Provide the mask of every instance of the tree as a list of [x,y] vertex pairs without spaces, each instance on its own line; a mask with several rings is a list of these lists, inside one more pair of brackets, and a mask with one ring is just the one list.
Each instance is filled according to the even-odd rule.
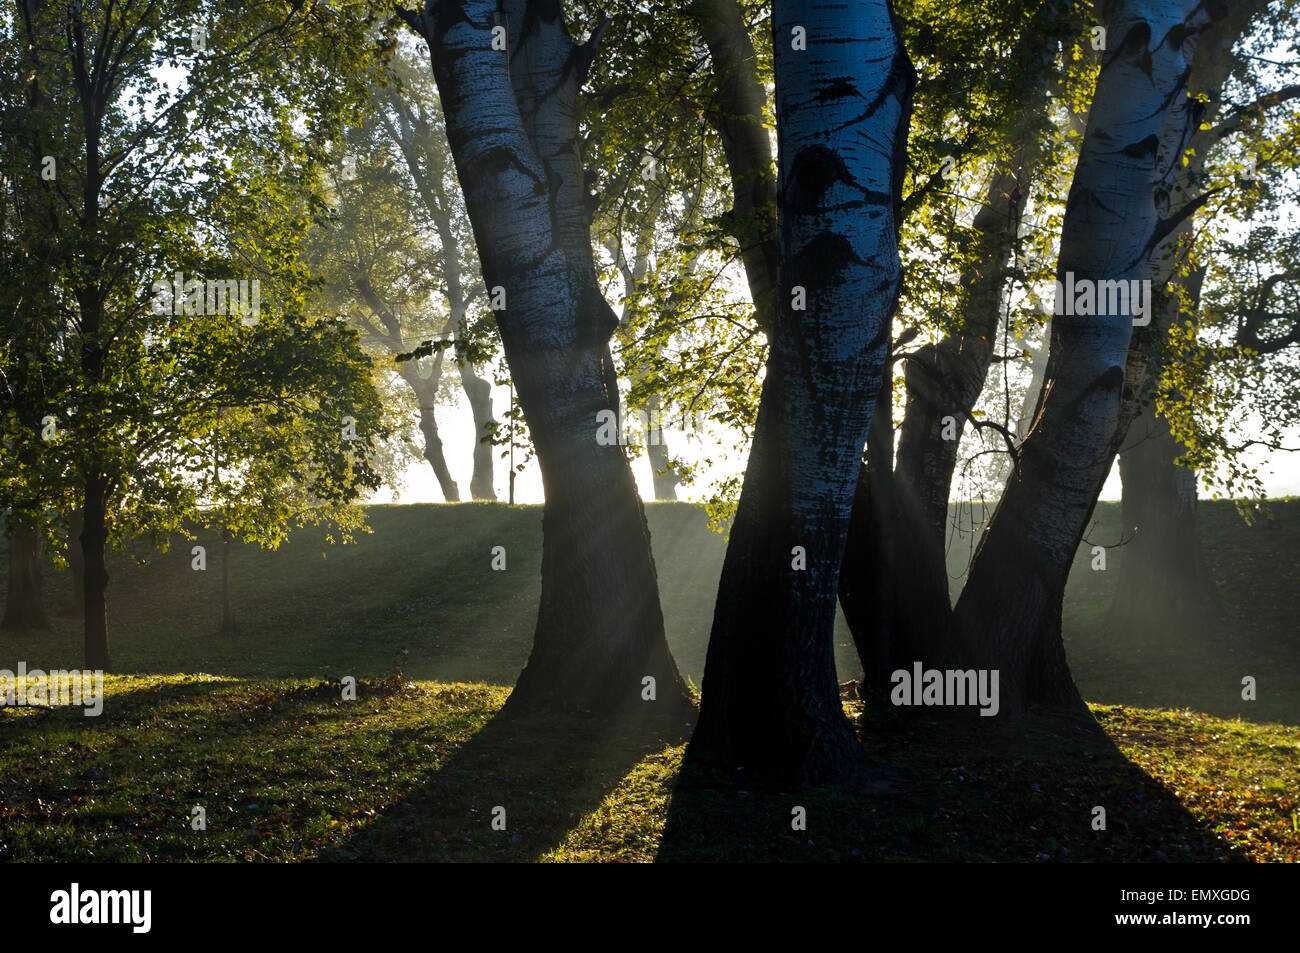
[[533,651],[508,703],[512,710],[546,707],[609,713],[635,709],[651,697],[674,718],[686,705],[685,687],[668,650],[644,511],[623,449],[597,441],[600,411],[619,412],[619,396],[608,343],[618,321],[600,291],[591,244],[589,202],[578,142],[578,95],[594,55],[600,29],[583,45],[573,44],[559,4],[505,0],[442,0],[400,15],[428,44],[451,149],[473,228],[489,296],[504,305],[495,311],[511,375],[535,445],[544,485],[542,592]]
[[0,508],[6,509],[5,532],[9,542],[7,599],[0,629],[44,628],[49,624],[42,593],[40,564],[43,544],[49,542],[57,523],[47,505],[67,483],[56,455],[47,452],[46,440],[53,435],[47,410],[54,405],[51,397],[65,384],[41,358],[54,304],[50,249],[41,227],[52,213],[51,167],[36,144],[68,121],[67,104],[56,101],[56,85],[42,72],[40,52],[31,45],[19,43],[21,24],[41,15],[44,3],[30,2],[5,7],[0,23],[0,43],[4,48],[0,85],[0,147],[3,151],[0,198],[0,269],[7,278],[0,286],[0,443],[6,460],[0,471]]
[[[1227,404],[1204,383],[1251,364],[1261,366],[1296,341],[1277,331],[1276,293],[1300,272],[1288,273],[1286,244],[1264,240],[1277,209],[1290,195],[1284,181],[1293,165],[1286,156],[1296,148],[1293,121],[1300,84],[1280,84],[1251,49],[1264,53],[1294,32],[1297,14],[1292,5],[1254,0],[1232,5],[1227,16],[1210,26],[1197,47],[1189,86],[1205,103],[1205,114],[1178,175],[1178,192],[1208,199],[1202,212],[1188,218],[1165,240],[1164,267],[1172,273],[1170,291],[1152,329],[1134,338],[1142,349],[1146,371],[1139,406],[1118,460],[1123,484],[1123,568],[1107,622],[1117,633],[1195,630],[1220,618],[1223,608],[1199,538],[1197,516],[1197,474],[1192,464],[1212,475],[1217,457],[1248,479],[1253,476],[1226,438],[1231,426],[1215,409],[1249,405],[1262,419],[1284,423],[1295,416],[1268,398],[1286,376],[1285,362],[1270,369],[1271,386],[1255,384]],[[1257,168],[1232,141],[1249,129],[1254,152],[1266,160]],[[1232,313],[1227,322],[1208,313],[1209,300]],[[1236,230],[1229,222],[1246,231],[1245,244],[1219,238]],[[1258,274],[1241,263],[1277,264],[1277,271]],[[1225,348],[1221,326],[1236,320]]]
[[470,306],[481,290],[469,287],[477,276],[471,262],[472,234],[465,221],[465,210],[455,199],[455,187],[451,179],[452,165],[442,120],[437,112],[428,78],[399,50],[389,62],[392,79],[383,89],[374,89],[371,100],[389,140],[399,151],[425,213],[437,236],[441,269],[441,288],[447,302],[448,312],[444,339],[455,339],[455,359],[463,389],[476,425],[470,493],[474,500],[495,500],[491,438],[495,430],[489,381],[477,375],[475,367],[498,348],[490,322],[471,317]]
[[[1107,308],[1105,314],[1076,313],[1058,296],[1046,378],[1033,425],[1018,453],[1016,469],[980,544],[965,587],[954,611],[949,659],[959,666],[1000,670],[1001,708],[1014,717],[1032,703],[1081,705],[1066,663],[1060,629],[1061,603],[1070,566],[1119,443],[1121,411],[1135,311],[1133,305]],[[1190,63],[1201,30],[1224,12],[1190,0],[1158,7],[1136,0],[1111,3],[1105,25],[1110,44],[1101,66],[1063,224],[1058,271],[1062,290],[1068,282],[1149,281],[1151,253],[1178,222],[1167,217],[1169,178],[1199,120],[1199,110],[1185,89]]]
[[772,328],[774,310],[778,305],[776,280],[779,258],[777,243],[777,183],[770,139],[765,122],[767,111],[767,94],[762,82],[762,63],[750,36],[750,28],[738,0],[691,0],[685,8],[710,51],[716,98],[706,106],[705,115],[721,139],[731,177],[733,206],[727,217],[728,231],[739,247],[759,329]]
[[[461,495],[448,467],[436,416],[437,405],[445,399],[444,374],[447,349],[465,320],[466,308],[472,297],[461,294],[457,243],[433,242],[410,178],[379,122],[371,120],[351,130],[347,145],[338,147],[339,169],[331,184],[331,208],[325,220],[314,227],[309,237],[313,267],[322,280],[324,298],[350,315],[364,342],[379,351],[386,376],[396,376],[416,405],[423,442],[422,455],[431,467],[447,502],[458,502]],[[436,333],[439,343],[427,365],[400,359]],[[480,461],[477,479],[492,482],[490,456],[485,471]],[[447,296],[451,310],[440,308],[437,298]]]
[[[61,1],[24,4],[15,30],[30,57],[28,111],[21,148],[43,160],[21,171],[46,197],[39,220],[28,219],[24,238],[42,249],[51,306],[36,328],[42,346],[37,359],[63,386],[47,396],[59,437],[45,445],[79,481],[87,668],[108,668],[106,546],[136,531],[172,529],[197,508],[194,475],[223,396],[282,413],[285,392],[262,376],[278,367],[273,360],[258,365],[256,340],[288,348],[288,362],[310,368],[316,345],[342,353],[349,368],[364,368],[364,359],[338,327],[307,322],[293,294],[280,298],[258,325],[246,327],[247,309],[230,312],[228,282],[250,281],[248,272],[287,289],[296,261],[280,254],[290,206],[280,186],[308,179],[309,152],[350,100],[348,86],[327,89],[310,80],[329,48],[332,64],[358,63],[364,46],[365,22],[314,9],[307,11],[226,3],[117,3],[96,12]],[[221,243],[204,234],[205,216],[232,187],[251,184],[251,195],[272,205],[245,209],[259,240],[242,245],[253,257],[240,263],[211,253]],[[336,450],[314,482],[318,492],[353,492],[370,479],[363,460],[349,481],[338,434],[340,404],[356,393],[349,387],[311,400],[311,431]],[[156,307],[157,295],[137,286],[140,277],[209,267],[208,283],[184,281],[172,308]],[[160,78],[165,66],[180,69],[185,81],[173,85]],[[176,319],[217,311],[211,326]],[[238,338],[241,346],[219,355],[216,341]],[[240,160],[256,154],[260,173]],[[365,425],[367,408],[360,406],[354,417]],[[293,132],[294,120],[304,123],[305,137]],[[183,33],[176,23],[199,24]]]
[[[871,702],[886,705],[894,671],[937,656],[948,628],[950,609],[946,547],[950,497],[961,435],[968,422],[1006,434],[1006,428],[973,416],[989,373],[1008,302],[1008,283],[1024,279],[1022,231],[1031,197],[1043,206],[1043,189],[1052,185],[1054,121],[1049,108],[1063,39],[1074,34],[1066,5],[1052,0],[1021,16],[1015,7],[1004,10],[1005,28],[988,30],[988,20],[978,16],[942,33],[913,28],[924,40],[926,98],[961,79],[950,74],[973,69],[990,52],[989,45],[1015,44],[993,80],[975,81],[975,99],[964,113],[969,132],[956,143],[940,142],[938,179],[932,175],[909,195],[904,251],[909,260],[955,262],[954,273],[934,268],[914,269],[908,289],[908,320],[916,323],[895,342],[894,359],[903,365],[906,402],[896,441],[893,417],[894,374],[885,376],[857,490],[839,597],[861,659]],[[988,168],[987,179],[968,226],[954,221],[955,202],[932,194],[956,169],[957,156],[964,165]],[[921,121],[937,123],[929,135],[939,137],[951,103],[924,110]],[[905,348],[928,322],[946,331],[938,340]],[[915,162],[931,161],[928,148]],[[923,313],[933,300],[934,318]]]
[[[1050,91],[1075,92],[1077,65],[1059,66],[1054,55],[1062,40],[1077,33],[1067,4],[1048,2],[966,4],[959,8],[920,0],[899,5],[900,30],[923,68],[909,143],[910,190],[903,202],[905,281],[899,317],[905,329],[891,348],[891,360],[905,367],[907,400],[896,464],[892,373],[885,376],[862,469],[841,586],[841,602],[870,680],[885,687],[898,659],[926,656],[945,630],[949,609],[944,549],[948,501],[961,429],[973,414],[995,353],[995,334],[1004,311],[1008,280],[1027,283],[1034,266],[1026,262],[1025,245],[1040,255],[1042,229],[1031,229],[1023,215],[1032,197],[1045,220],[1061,149],[1053,139]],[[764,87],[767,46],[751,41],[746,12],[739,3],[701,0],[688,7],[709,47],[713,90],[709,106],[727,146],[736,221],[755,223],[754,193],[769,194],[763,179],[773,180],[763,124],[768,109]],[[761,228],[745,263],[752,300],[762,302],[776,276],[764,274]],[[980,199],[966,200],[960,186],[984,177]],[[1019,335],[1027,317],[1008,312],[1005,324]],[[973,223],[959,213],[973,205]],[[991,422],[976,422],[980,429],[997,427]],[[753,418],[739,421],[746,431]]]
[[885,363],[892,317],[901,284],[898,242],[900,192],[914,73],[898,36],[890,3],[871,0],[829,6],[776,1],[773,18],[778,139],[778,225],[780,270],[769,361],[749,463],[724,566],[706,664],[700,721],[688,750],[694,761],[745,769],[747,778],[778,784],[817,784],[859,776],[865,758],[840,704],[831,646],[838,580],[861,455]]

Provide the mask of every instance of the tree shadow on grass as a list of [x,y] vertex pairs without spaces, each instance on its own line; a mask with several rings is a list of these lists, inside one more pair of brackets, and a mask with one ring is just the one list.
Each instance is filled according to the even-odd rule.
[[[658,861],[1149,861],[1227,861],[1244,859],[1189,813],[1175,795],[1124,756],[1091,715],[1039,711],[1016,723],[999,719],[893,718],[863,726],[864,744],[888,777],[889,793],[830,787],[797,793],[750,792],[738,781],[701,768],[685,766],[673,792]],[[1105,809],[1106,830],[1094,830],[1097,806]],[[796,830],[800,807],[807,826]]]
[[[347,841],[321,852],[322,861],[477,861],[536,860],[564,842],[566,835],[591,813],[640,761],[670,744],[680,744],[691,729],[687,723],[655,724],[636,719],[602,720],[590,715],[516,714],[507,705],[417,786]],[[412,742],[435,729],[412,728]]]

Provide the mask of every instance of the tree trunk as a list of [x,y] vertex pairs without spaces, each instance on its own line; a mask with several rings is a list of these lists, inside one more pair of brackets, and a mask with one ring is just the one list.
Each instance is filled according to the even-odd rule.
[[459,369],[464,392],[470,405],[475,427],[475,443],[473,453],[473,469],[470,486],[471,499],[495,501],[493,446],[489,441],[492,420],[491,387],[489,382],[477,376],[472,366],[466,364]]
[[86,480],[83,508],[81,542],[84,570],[84,639],[86,668],[93,670],[106,670],[110,667],[107,622],[106,592],[109,580],[106,560],[108,481],[100,474],[91,473]]
[[650,424],[648,430],[647,455],[651,469],[654,493],[656,501],[673,501],[677,499],[676,489],[679,481],[670,461],[662,419],[662,406],[657,396],[652,396],[647,403],[646,410]]
[[[842,562],[838,596],[864,672],[862,698],[873,707],[881,710],[888,700],[890,674],[902,665],[910,666],[913,659],[920,657],[907,645],[900,642],[900,626],[915,625],[914,619],[900,619],[900,606],[912,604],[911,593],[899,593],[895,586],[912,586],[912,593],[926,584],[916,575],[901,571],[894,561],[904,550],[896,545],[895,532],[903,525],[893,469],[894,437],[892,414],[892,374],[882,380],[872,417],[864,464],[859,469],[844,558]],[[948,605],[941,606],[946,617]]]
[[556,367],[544,356],[509,355],[512,372],[535,444],[544,484],[542,595],[533,651],[512,695],[511,703],[609,712],[640,704],[645,677],[655,678],[655,694],[671,697],[682,692],[680,677],[666,645],[648,528],[629,465],[620,448],[598,446],[593,437],[597,410],[617,405],[617,390],[605,387],[605,375],[612,372],[612,360],[606,348],[560,358],[565,364]]
[[705,114],[721,138],[732,184],[733,206],[726,220],[730,233],[738,243],[758,326],[766,332],[771,326],[777,303],[778,252],[776,235],[777,191],[769,133],[764,123],[766,92],[758,76],[758,58],[749,34],[749,27],[737,0],[691,0],[687,8],[711,54],[716,99]]
[[419,408],[420,418],[420,427],[424,440],[424,457],[431,467],[437,479],[446,502],[450,503],[459,502],[459,490],[451,475],[446,462],[441,439],[438,432],[433,407],[422,400]]
[[50,623],[43,604],[40,565],[40,537],[31,524],[14,518],[9,543],[9,566],[7,595],[4,614],[0,622],[0,629],[7,630],[47,629]]
[[608,341],[618,322],[602,296],[595,268],[578,137],[577,95],[594,53],[595,39],[579,47],[571,43],[559,4],[505,0],[508,53],[493,50],[493,28],[499,21],[497,0],[467,0],[461,4],[430,4],[422,14],[399,12],[428,41],[450,141],[488,288],[502,288],[507,306],[495,313],[519,402],[532,434],[545,489],[541,600],[533,651],[507,705],[513,711],[549,708],[588,710],[611,716],[631,709],[680,722],[690,711],[687,692],[666,644],[648,527],[623,448],[597,441],[599,412],[620,407]]
[[[860,587],[847,568],[841,579],[841,602],[866,672],[868,659],[877,667],[867,679],[869,701],[887,704],[892,671],[937,658],[945,639],[951,615],[946,549],[949,499],[961,436],[986,382],[1001,318],[1010,260],[1039,159],[1040,126],[1046,122],[1050,101],[1046,82],[1059,47],[1048,28],[1059,19],[1061,3],[1045,3],[1036,18],[1041,29],[1026,30],[1026,51],[1022,58],[1025,88],[1031,90],[1004,133],[1008,142],[1017,144],[996,165],[972,224],[976,246],[960,277],[961,298],[958,326],[936,344],[928,344],[902,359],[907,399],[895,460],[892,426],[877,418],[883,432],[873,438],[860,488],[875,487],[862,500],[874,510],[868,518],[854,520],[849,546],[854,573],[866,571],[876,577],[870,585]],[[863,617],[856,603],[862,589],[875,589],[874,601],[888,599],[894,605],[887,621],[872,612]],[[852,537],[859,531],[879,532],[881,538],[860,542]],[[892,416],[891,392],[876,410]],[[872,639],[884,641],[877,649],[863,646]]]
[[428,377],[421,377],[417,369],[409,364],[399,372],[417,400],[424,446],[422,454],[432,469],[447,503],[460,502],[459,490],[449,471],[435,417],[435,405],[443,371],[445,351],[440,351],[434,356],[432,369]]
[[[907,399],[891,486],[895,489],[889,520],[875,524],[887,536],[872,548],[894,550],[889,560],[895,576],[882,587],[894,593],[897,605],[892,625],[891,671],[935,659],[947,634],[951,613],[946,555],[948,502],[962,431],[984,387],[992,358],[1010,249],[1016,238],[1034,160],[1026,146],[1019,161],[998,169],[973,224],[984,244],[979,257],[963,272],[962,285],[967,290],[962,328],[933,345],[923,347],[904,363]],[[892,429],[886,450],[892,452]]]
[[662,436],[660,443],[650,445],[647,452],[652,472],[653,488],[656,501],[676,501],[678,480],[670,460],[666,446],[662,442]]
[[222,617],[220,629],[221,633],[233,633],[238,631],[233,602],[230,567],[231,555],[231,535],[228,529],[222,528],[221,535],[222,604]]
[[[1036,346],[1030,364],[1030,379],[1014,427],[1017,438],[1022,441],[1027,435],[1032,426],[1035,413],[1041,401],[1043,383],[1045,379],[1048,360],[1049,343],[1051,339],[1051,319],[1050,313],[1042,328],[1042,338]],[[1006,476],[1010,475],[1009,468]]]
[[1128,541],[1123,550],[1122,568],[1107,627],[1118,635],[1177,632],[1204,626],[1222,614],[1223,607],[1206,564],[1197,529],[1197,475],[1176,463],[1184,449],[1170,433],[1168,422],[1155,414],[1150,404],[1130,429],[1128,442],[1120,456],[1120,471],[1123,483],[1123,532]]
[[[1123,488],[1123,534],[1126,539],[1120,576],[1107,623],[1116,634],[1149,637],[1202,629],[1220,619],[1225,609],[1206,563],[1197,528],[1197,482],[1195,473],[1176,463],[1186,450],[1171,433],[1169,422],[1156,413],[1156,400],[1163,390],[1163,353],[1152,347],[1142,401],[1120,453],[1120,471]],[[1193,93],[1205,93],[1209,103],[1202,125],[1192,140],[1193,153],[1178,171],[1178,192],[1186,196],[1200,194],[1206,157],[1216,140],[1214,127],[1223,107],[1222,89],[1237,62],[1232,53],[1239,40],[1249,32],[1256,17],[1268,10],[1267,0],[1244,0],[1233,5],[1227,16],[1207,28],[1199,41],[1189,84]],[[1185,328],[1196,320],[1205,270],[1184,263],[1195,225],[1190,217],[1163,242],[1160,256],[1161,278],[1172,277],[1177,291],[1169,295],[1155,331],[1162,337],[1174,326]],[[1183,296],[1191,307],[1183,311]]]
[[[694,761],[744,773],[746,784],[808,785],[849,780],[863,775],[867,760],[840,703],[832,651],[836,596],[860,462],[887,357],[890,325],[901,283],[898,249],[898,199],[915,75],[895,31],[891,7],[885,0],[807,5],[790,0],[777,0],[773,15],[780,173],[779,205],[780,289],[767,369],[750,458],[724,564],[706,662],[700,721],[687,753]],[[793,49],[794,27],[806,30],[807,50]],[[806,294],[806,310],[795,310],[796,296]]]
[[[1048,368],[1039,414],[1021,448],[1019,464],[982,539],[953,619],[952,667],[997,669],[1000,673],[1001,710],[1015,717],[1034,702],[1082,706],[1067,667],[1060,635],[1060,614],[1066,580],[1088,519],[1113,460],[1135,316],[1131,304],[1107,315],[1058,313],[1054,316]],[[1157,188],[1167,180],[1198,120],[1197,109],[1185,94],[1188,72],[1198,32],[1211,16],[1194,0],[1159,5],[1141,0],[1119,0],[1107,25],[1111,46],[1100,72],[1064,220],[1058,274],[1060,282],[1149,279],[1149,255],[1160,238]],[[1057,311],[1072,311],[1062,299],[1058,292]]]

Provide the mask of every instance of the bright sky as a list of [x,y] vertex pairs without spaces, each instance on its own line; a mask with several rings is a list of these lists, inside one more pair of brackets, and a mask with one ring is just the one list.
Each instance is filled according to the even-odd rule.
[[[438,407],[437,418],[449,468],[462,493],[462,498],[467,499],[471,473],[474,430],[469,406],[458,392],[458,405]],[[1300,454],[1265,451],[1252,454],[1253,465],[1257,465],[1270,497],[1300,495]],[[443,502],[443,496],[430,467],[421,460],[406,470],[406,486],[398,498],[404,503]],[[536,463],[532,461],[516,481],[516,503],[544,503],[541,479]],[[667,430],[666,439],[670,453],[694,460],[703,455],[701,446],[686,440],[677,432]],[[654,500],[650,466],[644,454],[632,464],[643,500]],[[684,500],[701,501],[708,493],[707,473],[695,486],[679,488],[678,497]],[[499,500],[507,500],[508,474],[507,462],[498,458],[494,476]],[[1119,500],[1121,490],[1117,467],[1109,478],[1101,496],[1102,500]],[[732,452],[732,466],[713,476],[724,475],[742,470],[747,449]],[[508,388],[494,388],[493,407],[498,414],[509,404]],[[383,487],[369,502],[391,502],[391,490]],[[1296,432],[1287,444],[1300,446],[1300,432]],[[719,445],[716,437],[706,437],[715,446]],[[506,448],[495,448],[498,454]]]

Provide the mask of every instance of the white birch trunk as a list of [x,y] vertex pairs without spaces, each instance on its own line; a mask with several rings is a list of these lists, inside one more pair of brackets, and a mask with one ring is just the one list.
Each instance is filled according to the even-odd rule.
[[[779,167],[778,216],[780,276],[770,354],[751,455],[724,566],[705,670],[700,723],[690,749],[695,760],[745,770],[746,783],[808,784],[843,780],[863,772],[863,754],[840,706],[831,644],[837,588],[857,474],[881,378],[899,289],[898,199],[914,78],[886,0],[775,0],[774,28]],[[795,310],[799,298],[806,297],[806,310]]]
[[[982,540],[953,619],[953,661],[962,667],[999,668],[1003,712],[1018,714],[1032,701],[1076,706],[1080,701],[1066,665],[1060,635],[1061,601],[1070,566],[1114,454],[1134,317],[1132,307],[1114,315],[1055,313],[1042,401],[1022,448],[1020,463]],[[1196,110],[1187,95],[1187,78],[1199,31],[1212,20],[1205,3],[1194,1],[1116,0],[1107,28],[1111,46],[1103,61],[1066,210],[1058,267],[1060,282],[1140,281],[1149,277],[1149,263],[1167,207],[1167,186],[1197,121]]]

